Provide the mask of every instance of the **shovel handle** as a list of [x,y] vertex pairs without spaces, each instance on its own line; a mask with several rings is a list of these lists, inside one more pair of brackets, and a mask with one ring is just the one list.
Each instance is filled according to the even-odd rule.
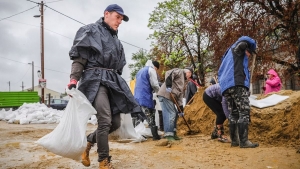
[[172,93],[170,93],[171,96],[173,101],[176,105],[179,112],[181,113],[182,111],[180,108],[180,107],[174,97]]
[[188,104],[191,103],[193,101],[195,94],[193,96],[186,105],[190,105]]
[[[174,97],[172,93],[170,93],[170,94],[172,98],[174,103],[176,104],[178,111],[182,112],[179,105],[178,104]],[[189,130],[190,133],[191,131],[190,126],[188,124],[184,116],[182,116],[183,119]]]

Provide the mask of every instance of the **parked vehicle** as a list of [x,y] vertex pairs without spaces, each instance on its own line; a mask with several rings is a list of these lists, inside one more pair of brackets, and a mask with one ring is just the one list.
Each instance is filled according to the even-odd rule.
[[50,107],[54,109],[60,110],[64,110],[66,107],[68,103],[68,100],[58,99],[51,99],[50,103]]

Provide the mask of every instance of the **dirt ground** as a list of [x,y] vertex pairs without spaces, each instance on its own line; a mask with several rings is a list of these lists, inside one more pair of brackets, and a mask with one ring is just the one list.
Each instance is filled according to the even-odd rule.
[[[201,98],[204,90],[199,90],[193,103],[185,108],[185,116],[192,130],[199,132],[195,135],[186,135],[188,129],[181,118],[179,121],[179,134],[183,139],[168,146],[156,146],[157,143],[161,143],[164,141],[152,141],[150,137],[148,141],[140,143],[121,143],[110,139],[110,153],[114,167],[118,169],[183,169],[187,168],[204,169],[266,169],[270,168],[281,169],[300,169],[300,153],[296,153],[300,146],[299,134],[300,114],[300,92],[283,91],[278,94],[291,96],[290,98],[275,106],[263,109],[251,108],[251,121],[249,139],[260,144],[259,148],[249,149],[242,149],[238,147],[231,148],[229,143],[223,143],[210,139],[210,134],[214,125],[215,116],[204,104]],[[31,124],[27,125],[9,124],[0,120],[0,169],[22,169],[26,168],[35,169],[54,169],[58,168],[65,169],[98,168],[96,146],[91,149],[91,167],[83,167],[80,162],[76,161],[53,154],[34,142],[53,130],[57,124]],[[87,129],[87,133],[92,132],[97,127],[89,124]],[[228,133],[228,128],[226,125],[225,132]]]

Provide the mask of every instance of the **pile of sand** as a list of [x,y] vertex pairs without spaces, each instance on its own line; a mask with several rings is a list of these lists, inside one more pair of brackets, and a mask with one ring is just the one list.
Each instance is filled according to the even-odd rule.
[[[262,109],[251,107],[251,123],[249,127],[249,140],[254,141],[268,145],[287,146],[300,147],[300,141],[299,137],[300,133],[300,103],[299,105],[300,97],[300,91],[282,90],[282,91],[275,93],[280,95],[289,96],[289,98],[282,102],[274,106]],[[185,118],[193,131],[197,131],[202,134],[210,135],[212,131],[215,124],[215,120],[216,116],[206,105],[203,101],[202,96],[205,89],[199,89],[195,95],[194,100],[189,106],[186,106],[184,110],[185,114]],[[187,134],[188,128],[181,117],[178,122],[178,134]],[[228,126],[228,122],[226,119],[225,124],[225,132],[229,136]],[[268,96],[268,95],[264,96],[261,96],[257,99],[261,99]]]

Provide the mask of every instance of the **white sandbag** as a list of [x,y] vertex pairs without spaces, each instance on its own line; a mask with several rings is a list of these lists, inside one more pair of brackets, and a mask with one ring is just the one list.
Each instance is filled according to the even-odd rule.
[[15,112],[11,111],[9,115],[7,112],[5,119],[5,120],[9,121],[13,121],[14,120],[16,116]]
[[249,97],[251,107],[252,106],[254,106],[259,108],[263,108],[276,105],[277,104],[280,102],[285,100],[289,98],[289,96],[285,96],[274,94],[271,95],[263,99],[259,100],[254,99],[251,97]]
[[22,125],[27,124],[29,124],[29,120],[26,118],[21,118],[20,121],[21,126]]
[[25,118],[26,118],[26,114],[20,114],[16,116],[15,119],[15,120],[19,120]]
[[39,120],[35,118],[33,119],[29,119],[27,118],[31,124],[32,123],[37,121]]
[[7,122],[7,123],[12,124],[14,123],[14,119],[9,119]]
[[[155,112],[155,120],[156,126],[161,126],[160,125],[159,118],[159,114],[157,109]],[[158,102],[158,104],[159,104],[159,103]],[[160,127],[158,127],[158,128],[159,128]]]
[[85,96],[79,91],[76,89],[71,90],[67,90],[67,94],[74,96],[69,100],[69,101],[61,119],[60,118],[60,122],[54,130],[50,133],[39,139],[37,143],[41,145],[50,151],[58,155],[76,160],[80,160],[81,155],[85,149],[87,144],[86,131],[87,122],[92,114],[96,114],[96,110],[92,106]]
[[48,124],[48,120],[42,120],[38,119],[37,121],[32,121],[29,123],[34,124]]
[[5,120],[6,113],[5,109],[2,109],[0,112],[0,120]]
[[33,119],[37,119],[37,114],[34,113],[32,114],[27,115],[27,119],[30,121],[33,121]]
[[90,119],[89,121],[88,119],[88,123],[95,125],[97,125],[98,124],[97,119],[98,118],[94,115],[92,115]]
[[41,113],[37,113],[36,119],[37,118],[39,120],[45,120],[45,118],[42,113],[41,111]]
[[118,138],[118,141],[125,141],[127,140],[133,142],[141,142],[147,140],[144,137],[135,131],[132,121],[131,116],[130,114],[123,114],[123,113],[119,116],[121,116],[121,124],[120,128],[110,134],[110,135]]
[[143,136],[148,137],[152,137],[151,129],[150,128],[146,128],[144,123],[147,123],[145,122],[143,123],[138,124],[135,128],[134,128],[136,132],[137,133]]
[[57,119],[53,118],[46,120],[48,121],[47,124],[52,124],[57,123]]

